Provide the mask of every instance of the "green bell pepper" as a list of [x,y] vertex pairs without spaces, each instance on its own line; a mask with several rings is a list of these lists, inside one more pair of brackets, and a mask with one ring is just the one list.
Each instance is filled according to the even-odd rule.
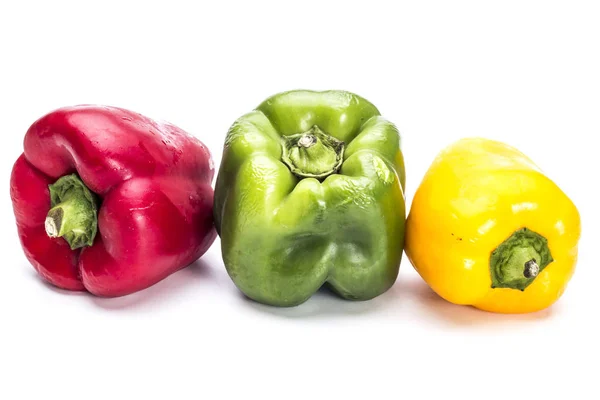
[[230,277],[243,293],[256,301],[277,306],[293,306],[303,303],[326,282],[345,299],[366,300],[382,294],[393,285],[397,277],[404,244],[405,204],[404,192],[405,172],[398,131],[394,125],[382,117],[374,105],[357,95],[342,91],[290,91],[270,97],[254,110],[235,121],[226,137],[222,161],[216,183],[214,207],[216,228],[221,238],[223,260]]

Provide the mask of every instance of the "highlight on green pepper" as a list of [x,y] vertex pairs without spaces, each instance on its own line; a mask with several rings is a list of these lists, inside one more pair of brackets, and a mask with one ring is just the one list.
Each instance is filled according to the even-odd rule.
[[405,170],[398,129],[382,116],[375,106],[360,96],[344,91],[329,91],[321,92],[298,90],[281,93],[268,98],[253,111],[237,119],[227,133],[222,160],[216,183],[214,206],[215,222],[221,241],[223,259],[228,273],[238,288],[247,296],[259,302],[277,306],[293,306],[305,302],[325,283],[344,299],[369,300],[385,292],[393,285],[397,277],[404,244],[405,218]]

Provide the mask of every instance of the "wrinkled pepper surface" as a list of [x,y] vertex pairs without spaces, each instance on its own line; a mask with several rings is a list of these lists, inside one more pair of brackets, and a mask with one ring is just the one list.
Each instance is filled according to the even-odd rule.
[[23,152],[14,165],[11,177],[10,189],[20,240],[27,258],[44,279],[61,288],[72,290],[85,290],[100,296],[120,296],[144,289],[198,259],[208,248],[216,236],[212,215],[213,194],[211,185],[214,169],[209,151],[200,141],[174,125],[156,122],[137,113],[118,108],[97,106],[77,106],[59,109],[37,120],[26,133]]
[[223,259],[229,275],[242,292],[256,301],[279,306],[293,306],[305,301],[326,282],[341,296],[348,299],[367,300],[384,293],[396,280],[403,249],[405,214],[403,187],[405,178],[403,158],[398,130],[393,124],[382,117],[375,106],[359,96],[344,91],[291,91],[268,98],[253,111],[239,118],[228,131],[215,191],[215,223],[221,238]]
[[445,299],[456,304],[471,305],[484,310],[502,313],[525,313],[543,309],[554,303],[562,294],[574,271],[580,234],[580,216],[573,202],[526,156],[514,148],[496,141],[476,138],[469,138],[458,141],[441,152],[428,170],[414,197],[407,223],[406,253],[414,267],[435,292]]

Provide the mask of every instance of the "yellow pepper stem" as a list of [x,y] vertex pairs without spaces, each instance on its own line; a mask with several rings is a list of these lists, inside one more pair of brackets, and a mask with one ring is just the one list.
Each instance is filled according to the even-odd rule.
[[544,268],[553,261],[546,238],[537,233],[526,228],[523,228],[516,231],[496,248],[491,254],[490,261],[490,271],[492,283],[492,288],[509,288],[524,291],[535,279]]

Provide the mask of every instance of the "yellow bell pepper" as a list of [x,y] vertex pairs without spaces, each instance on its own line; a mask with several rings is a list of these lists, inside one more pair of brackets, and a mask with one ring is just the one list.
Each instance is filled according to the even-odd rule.
[[502,313],[525,313],[543,309],[554,303],[562,294],[575,269],[580,231],[580,216],[574,204],[529,158],[516,149],[500,142],[477,138],[467,138],[450,145],[437,156],[424,178],[414,197],[407,222],[406,253],[413,266],[432,289],[443,298],[455,304],[472,305],[483,310]]

